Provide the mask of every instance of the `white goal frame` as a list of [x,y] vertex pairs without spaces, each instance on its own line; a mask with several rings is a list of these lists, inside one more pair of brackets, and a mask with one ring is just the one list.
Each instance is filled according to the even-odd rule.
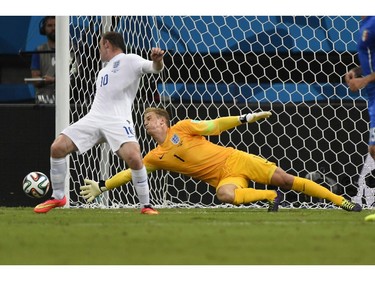
[[[56,16],[56,46],[58,46],[56,49],[56,75],[57,79],[56,78],[55,120],[55,136],[57,137],[63,129],[69,125],[70,105],[69,97],[70,87],[69,71],[70,63],[69,40],[69,16]],[[69,174],[70,166],[67,160],[67,171],[68,171],[65,183],[65,195],[67,199],[67,202],[66,206],[69,206],[70,198],[70,187],[69,182],[70,172]],[[69,160],[69,156],[66,157]]]

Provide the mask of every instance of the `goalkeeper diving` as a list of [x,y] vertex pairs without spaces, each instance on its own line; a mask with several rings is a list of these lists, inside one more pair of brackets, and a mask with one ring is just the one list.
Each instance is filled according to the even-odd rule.
[[[221,146],[208,141],[204,136],[218,135],[225,131],[247,123],[253,123],[270,117],[273,113],[266,111],[235,116],[220,117],[216,119],[199,121],[190,119],[182,120],[171,126],[169,113],[161,108],[150,107],[144,111],[144,125],[147,132],[158,144],[154,149],[147,153],[143,160],[148,174],[157,170],[166,170],[186,175],[208,183],[216,189],[216,196],[221,202],[239,205],[265,200],[269,203],[268,212],[277,212],[282,198],[282,193],[275,190],[259,190],[249,187],[249,182],[252,181],[260,184],[276,186],[286,190],[293,190],[314,197],[328,200],[345,210],[358,212],[362,210],[361,205],[348,201],[343,197],[333,193],[324,187],[308,179],[289,174],[272,162],[259,156],[241,151],[234,148]],[[118,173],[106,180],[97,182],[89,179],[85,179],[85,185],[81,186],[81,195],[90,203],[103,192],[119,187],[131,181],[132,177],[130,168]]]

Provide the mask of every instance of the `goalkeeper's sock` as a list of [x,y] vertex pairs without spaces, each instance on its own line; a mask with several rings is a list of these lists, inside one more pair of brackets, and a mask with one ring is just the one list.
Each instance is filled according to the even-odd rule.
[[344,199],[343,197],[335,194],[326,188],[308,179],[297,177],[295,177],[292,187],[292,189],[296,191],[301,192],[312,197],[320,198],[323,199],[327,199],[335,204],[339,206],[341,206],[342,203]]
[[277,193],[273,190],[257,190],[253,188],[238,188],[234,190],[235,194],[235,197],[233,203],[235,205],[245,204],[258,201],[265,200],[271,201],[275,199],[277,195]]
[[67,172],[67,169],[66,158],[52,158],[51,156],[50,161],[51,168],[50,171],[50,175],[52,186],[53,191],[52,196],[54,198],[60,200],[65,196],[65,180]]
[[143,169],[137,170],[131,169],[132,179],[133,184],[137,193],[141,206],[142,207],[145,205],[149,205],[150,201],[149,200],[149,189],[147,173],[146,169],[143,165]]

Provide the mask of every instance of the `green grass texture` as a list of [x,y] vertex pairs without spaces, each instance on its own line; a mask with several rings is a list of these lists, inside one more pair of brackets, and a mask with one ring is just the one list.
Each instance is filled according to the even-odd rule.
[[138,209],[55,209],[46,214],[35,214],[32,208],[5,208],[0,208],[0,265],[7,265],[375,265],[375,222],[365,222],[363,217],[374,212],[367,209],[359,213],[347,212],[340,209],[282,209],[275,213],[268,213],[266,209],[258,208],[193,208],[159,209],[160,215],[141,215]]

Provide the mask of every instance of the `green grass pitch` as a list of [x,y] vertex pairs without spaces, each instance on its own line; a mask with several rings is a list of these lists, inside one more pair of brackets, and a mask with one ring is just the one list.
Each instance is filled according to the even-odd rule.
[[141,215],[137,209],[57,209],[45,214],[35,214],[31,208],[0,208],[0,265],[196,265],[375,265],[375,222],[365,222],[364,217],[374,211],[366,210],[359,213],[351,213],[337,209],[324,210],[292,209],[282,209],[275,213],[268,213],[266,209],[238,208],[176,209],[160,209],[160,215],[156,216]]

